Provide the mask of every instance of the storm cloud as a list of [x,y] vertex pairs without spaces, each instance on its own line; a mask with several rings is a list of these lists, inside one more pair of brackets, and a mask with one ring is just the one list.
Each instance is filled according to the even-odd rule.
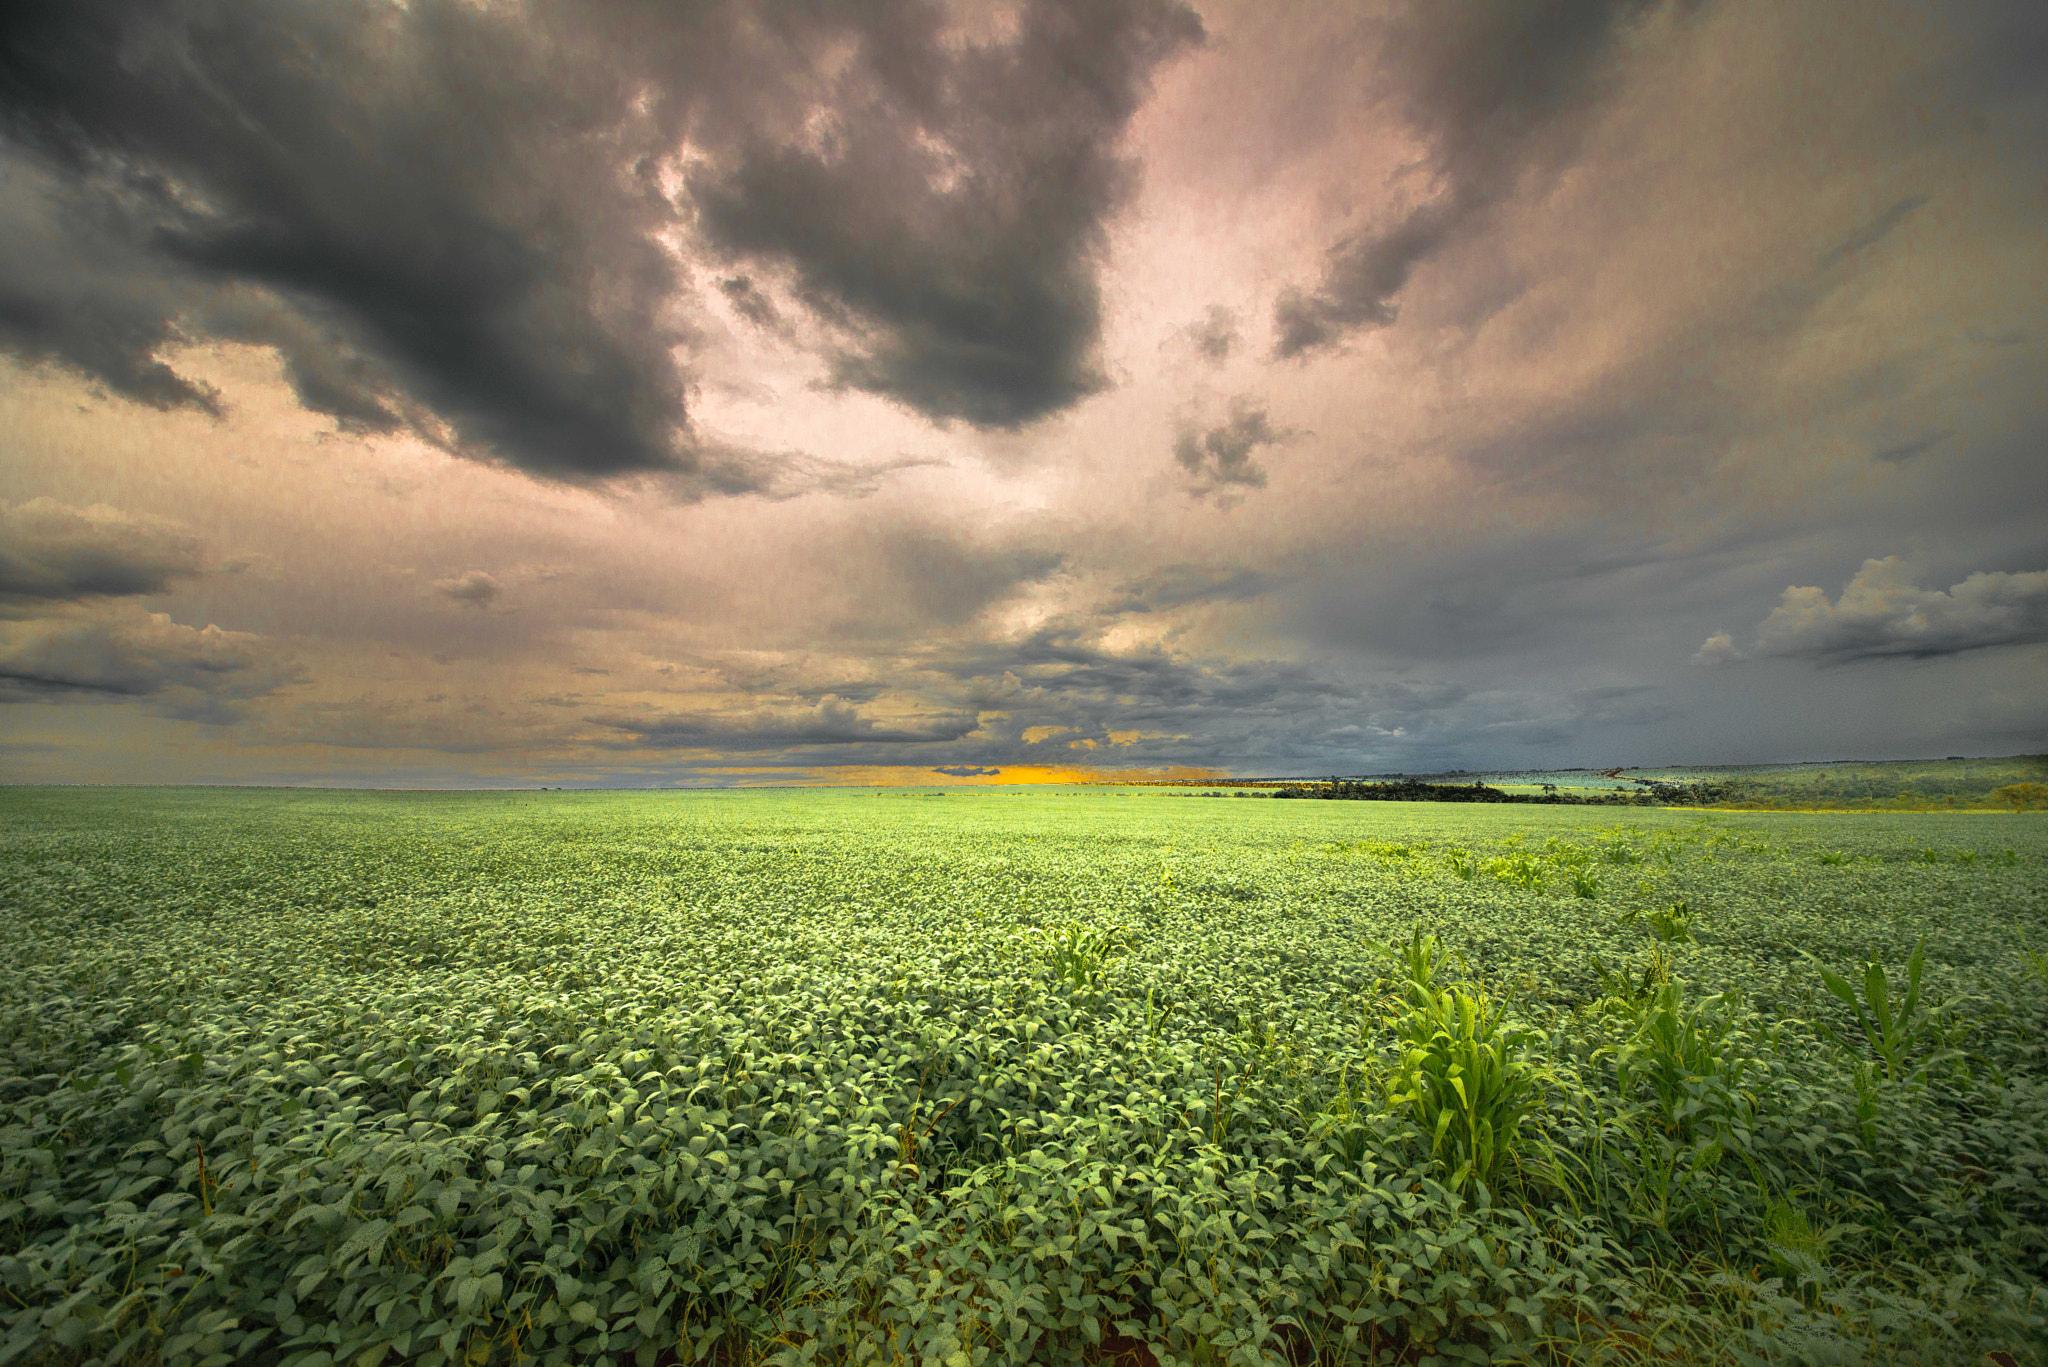
[[1576,134],[1611,86],[1614,51],[1620,35],[1662,0],[1494,0],[1448,7],[1410,0],[1375,25],[1379,47],[1371,78],[1422,144],[1426,186],[1420,202],[1387,208],[1376,221],[1345,236],[1328,248],[1323,276],[1311,287],[1285,290],[1274,309],[1275,355],[1289,359],[1333,346],[1354,330],[1391,325],[1399,315],[1399,297],[1415,270],[1531,178],[1548,178],[1569,161]]
[[480,609],[486,608],[503,593],[503,585],[498,579],[484,571],[472,570],[455,577],[433,581],[433,588],[442,595],[457,602]]
[[855,337],[833,360],[834,383],[884,396],[936,420],[960,419],[980,428],[1013,429],[1070,406],[1106,384],[1094,354],[1102,314],[1096,276],[1105,220],[1128,196],[1136,169],[1114,147],[1161,62],[1203,35],[1198,16],[1173,0],[1038,0],[1021,6],[1008,42],[951,47],[942,41],[937,7],[894,5],[825,92],[831,116],[799,138],[746,133],[734,152],[693,173],[690,184],[708,240],[727,253],[779,263],[794,273],[800,298]]
[[1281,6],[1251,0],[23,0],[0,25],[0,712],[11,773],[31,781],[485,783],[1034,781],[1082,770],[1298,775],[1991,752],[2043,735],[2048,557],[2040,173],[2048,143],[2039,4],[1740,0],[1345,0]]
[[131,596],[161,591],[176,579],[199,573],[200,547],[196,539],[165,519],[131,514],[99,503],[80,510],[43,496],[12,506],[0,502],[0,612],[91,598]]
[[[827,357],[837,384],[880,392],[933,419],[1015,428],[1095,391],[1102,222],[1127,196],[1134,170],[1114,149],[1156,66],[1202,36],[1193,12],[1168,0],[1026,4],[1011,35],[961,43],[931,0],[811,5],[560,3],[190,0],[30,0],[12,9],[0,58],[0,229],[13,245],[0,268],[0,346],[31,362],[60,362],[143,405],[220,412],[216,393],[173,367],[178,345],[223,340],[275,347],[299,402],[355,433],[410,431],[450,449],[566,481],[665,471],[692,493],[752,493],[760,484],[743,458],[707,459],[688,410],[696,310],[674,246],[698,231],[723,255],[792,271],[802,300],[837,329]],[[740,315],[772,325],[768,299],[737,273],[720,288]]]
[[0,702],[36,702],[68,697],[146,700],[153,712],[181,719],[221,725],[240,719],[241,705],[303,679],[305,672],[254,634],[224,630],[212,624],[197,629],[174,622],[168,614],[127,611],[104,617],[58,617],[26,622],[0,622]]
[[760,710],[739,714],[661,714],[644,717],[592,716],[591,723],[625,735],[613,744],[656,749],[711,749],[742,752],[819,747],[862,747],[884,744],[919,745],[957,740],[975,727],[972,718],[953,716],[890,723],[862,715],[858,707],[836,696],[826,696],[813,708],[797,710]]
[[1198,499],[1213,494],[1230,494],[1265,487],[1267,475],[1263,466],[1253,457],[1258,448],[1283,444],[1297,434],[1272,425],[1264,408],[1242,398],[1234,404],[1229,419],[1204,431],[1184,430],[1176,439],[1173,456],[1184,472],[1186,492]]
[[[1759,627],[1756,654],[1838,663],[1885,658],[1925,659],[1990,648],[2048,642],[2048,572],[1975,572],[1947,590],[1917,588],[1899,556],[1866,560],[1834,602],[1818,587],[1787,587],[1780,603]],[[1701,653],[1725,656],[1711,639]]]

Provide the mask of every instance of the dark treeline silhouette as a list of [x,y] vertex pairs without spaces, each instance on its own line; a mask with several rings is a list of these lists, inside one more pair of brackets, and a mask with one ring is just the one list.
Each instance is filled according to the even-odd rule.
[[1274,790],[1272,797],[1344,800],[1643,806],[1658,805],[1700,805],[1723,798],[1722,785],[1700,783],[1680,784],[1635,779],[1640,791],[1631,793],[1580,795],[1548,791],[1538,794],[1511,794],[1475,781],[1469,784],[1430,783],[1410,778],[1387,781],[1348,780],[1334,777],[1320,782],[1293,784]]

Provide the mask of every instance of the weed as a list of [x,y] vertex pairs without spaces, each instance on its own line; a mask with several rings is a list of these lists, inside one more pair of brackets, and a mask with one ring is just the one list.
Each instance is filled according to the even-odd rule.
[[1682,900],[1660,908],[1645,911],[1639,908],[1632,908],[1621,917],[1621,924],[1627,926],[1642,922],[1647,925],[1657,943],[1667,945],[1694,943],[1693,932],[1695,916],[1688,903]]
[[1895,998],[1884,968],[1873,960],[1865,964],[1860,1001],[1856,987],[1846,978],[1822,966],[1819,973],[1827,990],[1849,1008],[1876,1061],[1882,1065],[1887,1080],[1897,1081],[1906,1075],[1908,1057],[1919,1040],[1928,1033],[1931,1021],[1930,1013],[1922,1009],[1921,990],[1926,940],[1923,935],[1909,959],[1904,994]]
[[1743,1079],[1752,1062],[1735,1044],[1728,1000],[1718,995],[1688,1004],[1683,984],[1668,978],[1626,1005],[1630,1030],[1616,1057],[1617,1086],[1624,1096],[1645,1085],[1657,1103],[1657,1114],[1667,1130],[1690,1142],[1701,1129],[1725,1126],[1751,1101],[1742,1092]]
[[1508,1023],[1505,1003],[1492,1002],[1482,989],[1432,985],[1442,958],[1435,939],[1416,931],[1405,953],[1407,1009],[1391,1020],[1401,1049],[1389,1086],[1389,1103],[1409,1110],[1454,1189],[1489,1200],[1516,1163],[1522,1126],[1541,1104],[1550,1075],[1527,1051],[1538,1036]]
[[1811,1305],[1817,1303],[1819,1292],[1830,1278],[1827,1262],[1829,1248],[1838,1230],[1816,1231],[1805,1211],[1788,1198],[1780,1197],[1768,1205],[1763,1222],[1763,1236],[1773,1271],[1789,1289],[1797,1292]]
[[1091,928],[1074,921],[1057,932],[1041,932],[1040,957],[1056,978],[1078,994],[1100,988],[1109,961],[1129,950],[1129,936],[1121,927]]
[[1498,881],[1533,891],[1542,891],[1547,881],[1545,872],[1534,856],[1522,851],[1515,851],[1504,856],[1487,861],[1485,871]]

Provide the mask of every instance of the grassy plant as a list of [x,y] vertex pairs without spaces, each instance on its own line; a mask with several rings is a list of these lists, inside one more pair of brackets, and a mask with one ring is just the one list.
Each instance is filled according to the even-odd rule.
[[1406,1108],[1427,1140],[1430,1153],[1442,1166],[1453,1190],[1492,1197],[1515,1167],[1523,1125],[1541,1105],[1550,1074],[1528,1052],[1537,1035],[1508,1023],[1506,1004],[1493,1001],[1479,988],[1433,986],[1442,958],[1436,939],[1417,930],[1404,954],[1406,1009],[1391,1019],[1400,1052],[1389,1083],[1388,1103]]
[[1827,1263],[1829,1248],[1839,1229],[1815,1230],[1805,1210],[1789,1198],[1779,1197],[1771,1202],[1765,1213],[1762,1233],[1773,1271],[1785,1284],[1812,1305],[1817,1302],[1819,1291],[1830,1279]]
[[1627,926],[1642,923],[1648,927],[1657,943],[1667,945],[1695,943],[1692,935],[1696,916],[1686,901],[1678,901],[1659,908],[1647,910],[1632,908],[1621,917],[1621,924]]
[[1485,871],[1498,881],[1532,891],[1542,891],[1548,882],[1546,872],[1535,856],[1526,852],[1514,851],[1506,855],[1485,862]]
[[1623,1006],[1630,1028],[1616,1055],[1617,1086],[1624,1096],[1646,1087],[1656,1102],[1658,1117],[1667,1130],[1690,1142],[1700,1131],[1726,1125],[1751,1100],[1743,1093],[1742,1082],[1752,1062],[1734,1039],[1728,1000],[1720,994],[1688,1003],[1683,983],[1668,978]]
[[1598,875],[1589,868],[1577,868],[1572,872],[1572,886],[1574,897],[1581,899],[1597,899],[1601,894],[1602,886]]
[[1889,1081],[1898,1081],[1907,1074],[1909,1055],[1930,1029],[1931,1016],[1921,1002],[1926,940],[1922,936],[1908,962],[1903,993],[1895,995],[1884,968],[1874,960],[1865,964],[1859,997],[1856,984],[1823,966],[1819,971],[1827,991],[1849,1008],[1864,1040]]
[[1120,927],[1090,928],[1074,920],[1058,931],[1042,934],[1040,957],[1056,978],[1076,993],[1099,989],[1110,961],[1129,950],[1129,935]]

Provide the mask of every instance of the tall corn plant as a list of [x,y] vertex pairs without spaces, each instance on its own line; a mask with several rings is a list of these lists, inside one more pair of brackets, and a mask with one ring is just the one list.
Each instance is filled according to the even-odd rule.
[[1542,1105],[1550,1074],[1526,1052],[1536,1034],[1508,1023],[1505,1004],[1491,1001],[1482,989],[1432,985],[1440,959],[1435,938],[1417,933],[1404,953],[1406,1010],[1392,1020],[1401,1050],[1389,1087],[1389,1104],[1406,1108],[1430,1143],[1430,1151],[1451,1176],[1448,1184],[1465,1194],[1491,1197],[1514,1164],[1524,1124]]

